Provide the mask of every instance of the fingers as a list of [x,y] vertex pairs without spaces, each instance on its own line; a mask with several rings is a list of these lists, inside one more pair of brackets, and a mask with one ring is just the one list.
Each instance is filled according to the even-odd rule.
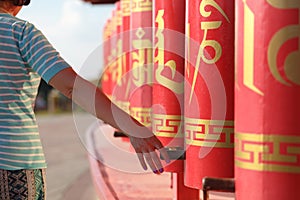
[[153,172],[153,173],[158,174],[163,173],[164,170],[162,165],[156,152],[151,152],[149,153],[144,153],[145,158],[148,164]]
[[159,158],[156,152],[151,152],[150,154],[153,161],[156,167],[159,172],[159,173],[163,173],[164,169],[163,171],[163,167]]
[[158,149],[160,153],[166,162],[166,163],[170,163],[170,159],[168,154],[165,148],[161,148],[159,149]]
[[171,162],[170,161],[169,157],[166,150],[163,147],[162,143],[154,136],[153,137],[147,138],[141,138],[131,137],[131,142],[134,147],[138,157],[139,161],[142,166],[144,170],[147,170],[147,166],[146,163],[148,164],[152,171],[156,174],[158,174],[163,173],[164,169],[160,159],[155,149],[159,150],[159,151],[167,163]]
[[138,158],[140,162],[140,163],[145,171],[146,169],[147,171],[147,166],[145,161],[144,158],[143,153],[137,153]]
[[[147,163],[153,172],[153,173],[158,174],[163,173],[164,171],[163,167],[159,158],[159,157],[155,151],[151,151],[149,154],[149,152],[137,153],[138,158],[140,162],[140,163],[144,170],[147,170],[147,166],[146,164],[147,161]],[[145,163],[145,159],[146,161]]]
[[161,142],[157,139],[155,140],[157,140],[155,144],[154,145],[155,147],[160,153],[166,162],[166,163],[170,163],[170,159],[168,154],[166,150],[163,146]]
[[153,173],[157,174],[159,172],[157,168],[152,159],[151,153],[144,153],[144,156],[148,164],[153,172]]

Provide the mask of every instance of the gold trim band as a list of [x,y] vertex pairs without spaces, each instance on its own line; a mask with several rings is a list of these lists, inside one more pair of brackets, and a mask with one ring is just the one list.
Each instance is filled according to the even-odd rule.
[[172,115],[156,114],[152,114],[152,124],[153,132],[154,132],[156,136],[164,137],[177,138],[184,138],[182,126],[183,117],[180,115]]
[[152,11],[152,0],[132,0],[131,7],[131,12],[143,12]]
[[130,114],[133,117],[145,126],[151,126],[151,113],[152,109],[150,108],[135,107],[131,107],[129,108]]
[[114,103],[121,109],[127,113],[129,113],[129,109],[130,103],[127,101],[123,101],[117,100],[114,98],[112,99],[113,103]]
[[189,118],[185,117],[185,134],[186,144],[196,146],[206,147],[223,148],[234,148],[234,121],[210,120],[205,120],[201,119]]
[[241,168],[246,169],[257,171],[261,171],[280,172],[300,173],[300,136],[273,135],[260,134],[240,133],[236,133],[235,136],[235,162],[236,166]]
[[131,6],[130,0],[121,0],[121,4],[122,16],[130,16],[130,4]]

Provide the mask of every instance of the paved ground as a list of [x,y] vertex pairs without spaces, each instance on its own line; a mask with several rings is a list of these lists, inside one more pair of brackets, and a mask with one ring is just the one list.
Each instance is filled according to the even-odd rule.
[[[87,114],[82,113],[80,114],[70,114],[48,115],[41,114],[37,116],[40,131],[46,157],[48,163],[47,176],[48,199],[51,200],[152,200],[169,200],[173,199],[173,192],[170,187],[171,181],[171,176],[169,172],[159,176],[149,173],[137,173],[139,174],[128,173],[129,170],[138,171],[139,165],[136,156],[132,152],[128,143],[122,142],[120,138],[113,138],[111,132],[105,130],[100,132],[96,126],[95,136],[93,140],[98,141],[96,146],[100,155],[109,164],[103,164],[98,162],[91,158],[86,148],[88,141],[85,140],[87,134],[91,134],[91,130],[95,123],[94,118]],[[210,196],[210,200],[234,200],[233,194],[214,194]],[[129,154],[124,154],[124,150],[130,152]],[[122,149],[122,154],[118,150]],[[110,161],[110,157],[115,159]],[[93,179],[90,175],[93,174]]]
[[49,200],[97,200],[96,195],[90,174],[89,165],[87,157],[87,152],[82,144],[77,132],[83,132],[88,125],[91,123],[89,115],[84,114],[82,115],[76,115],[77,127],[75,126],[74,119],[72,114],[64,114],[52,115],[38,114],[37,118],[41,134],[41,136],[48,165],[47,174],[47,184],[48,194],[47,196]]
[[[97,192],[103,196],[103,199],[112,200],[172,200],[172,189],[170,188],[171,182],[171,173],[164,173],[161,175],[154,175],[151,171],[145,172],[140,165],[136,155],[128,142],[124,142],[121,138],[114,138],[113,135],[114,129],[104,124],[104,128],[99,127],[96,122],[87,134],[92,138],[91,143],[87,143],[92,146],[94,146],[97,151],[91,154],[90,161],[92,168],[92,172],[97,189]],[[96,156],[104,162],[99,162],[93,158]],[[91,149],[89,152],[93,152]]]
[[[71,114],[47,115],[37,115],[38,122],[47,162],[48,163],[47,176],[48,200],[113,200],[117,199],[122,200],[172,200],[172,191],[170,188],[170,174],[166,173],[160,176],[153,175],[152,173],[142,174],[135,174],[123,172],[119,170],[115,170],[108,166],[103,166],[101,176],[105,170],[107,177],[99,177],[93,180],[91,177],[90,163],[88,159],[88,152],[85,147],[85,143],[84,139],[90,126],[94,122],[94,118],[87,114],[80,114],[74,116]],[[106,185],[102,185],[96,191],[93,181],[97,181],[103,179],[107,179],[105,183],[109,185],[110,192],[115,192],[114,197],[109,197],[101,191]],[[104,158],[114,153],[111,146],[104,142],[97,143],[102,148],[100,152]],[[139,168],[138,160],[134,156],[124,160],[123,166],[130,166],[135,162]],[[119,138],[113,142],[121,148],[128,148],[128,143],[124,143]],[[95,139],[102,142],[103,134],[99,133]],[[107,134],[110,139],[114,139],[111,134]],[[94,169],[99,170],[96,166]]]

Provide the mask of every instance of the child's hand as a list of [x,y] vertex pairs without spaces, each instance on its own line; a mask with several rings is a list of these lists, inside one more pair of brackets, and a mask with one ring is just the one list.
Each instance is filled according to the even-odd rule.
[[146,161],[150,167],[152,171],[156,174],[164,173],[164,169],[158,155],[156,151],[157,149],[166,161],[167,163],[170,162],[169,156],[161,143],[157,138],[157,137],[153,135],[152,137],[145,138],[141,138],[130,136],[129,135],[130,141],[136,152],[139,160],[144,170],[148,170],[147,169]]

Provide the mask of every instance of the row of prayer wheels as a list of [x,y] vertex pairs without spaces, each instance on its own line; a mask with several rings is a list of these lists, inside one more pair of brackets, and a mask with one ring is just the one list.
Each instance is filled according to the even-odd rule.
[[104,37],[103,56],[105,68],[101,81],[102,90],[119,106],[153,131],[173,155],[175,160],[164,169],[182,180],[176,195],[177,199],[198,199],[203,177],[234,178],[235,184],[236,200],[293,200],[300,199],[300,103],[300,1],[296,0],[123,0],[117,2],[111,18],[107,21],[103,33]]

